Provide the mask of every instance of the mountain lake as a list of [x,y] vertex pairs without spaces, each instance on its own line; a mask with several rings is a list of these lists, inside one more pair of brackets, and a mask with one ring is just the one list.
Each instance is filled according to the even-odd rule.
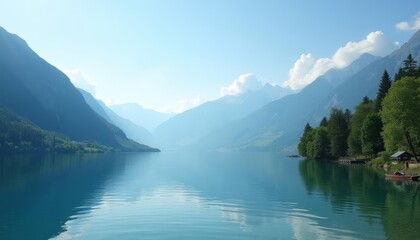
[[420,184],[413,182],[394,182],[385,180],[384,175],[365,166],[347,166],[324,161],[312,161],[288,158],[279,153],[216,153],[163,152],[159,153],[138,153],[22,155],[2,156],[0,163],[0,239],[218,239],[420,239]]

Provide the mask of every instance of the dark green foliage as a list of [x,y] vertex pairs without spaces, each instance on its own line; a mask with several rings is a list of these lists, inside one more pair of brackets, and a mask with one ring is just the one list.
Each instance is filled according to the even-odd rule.
[[[357,156],[363,154],[372,156],[377,154],[385,149],[387,154],[391,154],[397,150],[410,150],[416,158],[416,161],[420,161],[417,156],[420,150],[420,68],[415,67],[417,63],[410,54],[404,62],[404,66],[396,74],[394,79],[399,80],[393,84],[387,71],[384,71],[377,92],[377,98],[372,101],[366,95],[357,107],[353,116],[347,108],[344,113],[342,109],[332,108],[329,121],[325,118],[320,122],[320,127],[312,130],[312,141],[306,143],[306,153],[307,157],[315,159],[330,157],[336,158],[345,156],[346,153],[352,156]],[[330,143],[329,155],[324,151],[327,139]],[[320,129],[326,127],[328,134],[328,139],[323,136],[324,133]]]
[[331,143],[331,153],[332,157],[338,157],[345,156],[347,151],[347,139],[349,134],[348,127],[349,122],[344,112],[341,109],[333,108],[331,110],[328,127],[328,131]]
[[400,69],[395,73],[394,78],[394,82],[399,80],[404,76],[404,72],[402,68],[398,68]]
[[354,113],[350,122],[350,131],[349,136],[347,141],[348,145],[348,154],[352,156],[362,154],[362,142],[360,137],[364,119],[371,113],[374,112],[374,103],[365,97],[361,103],[356,107],[355,113]]
[[414,77],[416,72],[416,68],[417,62],[413,59],[412,54],[409,54],[407,58],[404,61],[404,65],[403,70],[405,74],[405,76],[412,77]]
[[418,68],[416,67],[417,63],[418,62],[414,60],[411,54],[409,54],[407,58],[404,61],[404,67],[399,69],[397,73],[395,74],[394,81],[397,81],[403,78],[404,77],[413,77],[415,78],[420,77],[420,68]]
[[308,157],[307,151],[308,147],[308,143],[309,145],[313,140],[313,129],[308,122],[305,126],[303,134],[300,139],[300,141],[298,145],[298,151],[300,155],[304,157]]
[[384,125],[383,132],[384,141],[387,152],[392,152],[396,150],[410,150],[416,158],[416,161],[419,161],[417,154],[420,150],[420,77],[415,79],[411,77],[406,77],[393,84],[383,102],[383,108],[381,112],[382,121]]
[[72,141],[56,133],[43,130],[26,121],[7,110],[0,107],[0,153],[8,153],[51,152],[101,152],[110,151],[113,149],[96,144],[85,142],[78,142]]
[[344,113],[346,121],[348,122],[346,123],[349,123],[351,119],[352,115],[351,111],[348,109],[346,109]]
[[328,125],[328,121],[326,117],[322,117],[324,118],[322,119],[319,126],[322,127],[327,127]]
[[327,129],[326,127],[319,127],[314,129],[308,124],[306,124],[303,134],[298,145],[299,154],[304,157],[311,159],[326,159],[330,157],[330,142]]
[[313,143],[313,152],[309,154],[309,157],[313,159],[325,159],[329,158],[330,148],[330,140],[328,134],[327,128],[325,127],[320,127],[315,130],[314,138]]
[[[303,134],[298,145],[299,155],[312,159],[326,159],[332,157],[337,157],[344,156],[347,149],[347,140],[349,120],[348,119],[351,115],[349,110],[346,115],[342,110],[336,108],[332,108],[329,121],[325,117],[321,122],[320,127],[312,129],[309,124],[306,124]],[[334,152],[331,150],[335,148]]]
[[364,119],[363,124],[361,130],[361,136],[360,136],[362,144],[362,153],[366,155],[372,156],[372,155],[384,150],[384,145],[383,140],[381,134],[383,125],[380,116],[376,113],[371,113]]
[[[396,150],[403,150],[410,149],[415,156],[420,150],[420,106],[420,78],[415,79],[405,77],[394,86],[386,70],[384,71],[380,85],[377,94],[377,98],[374,102],[365,96],[362,101],[356,108],[356,112],[352,115],[348,109],[344,112],[340,109],[332,108],[329,121],[325,118],[320,122],[320,127],[311,131],[311,140],[305,142],[306,157],[314,159],[318,159],[332,157],[336,158],[344,156],[347,154],[354,156],[363,154],[372,156],[384,150],[385,144],[387,152],[391,153]],[[402,70],[403,75],[410,71],[414,60],[409,57],[407,61],[405,70]],[[325,137],[322,128],[327,129],[328,134],[328,138]],[[387,107],[379,113],[382,105]],[[414,68],[414,72],[419,72],[420,69]],[[329,148],[326,148],[326,142],[329,142]],[[388,95],[388,91],[393,92]]]
[[363,104],[367,104],[368,103],[372,101],[366,96],[365,96],[362,101]]
[[379,112],[381,110],[382,106],[381,106],[383,98],[384,98],[388,91],[391,86],[392,82],[387,71],[385,70],[381,79],[378,91],[376,97],[376,103],[375,108],[376,112]]
[[313,129],[308,122],[305,126],[304,130],[304,134],[305,134],[313,130]]

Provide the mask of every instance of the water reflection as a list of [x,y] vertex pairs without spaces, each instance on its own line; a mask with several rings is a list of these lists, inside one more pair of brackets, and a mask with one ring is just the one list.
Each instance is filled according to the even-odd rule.
[[[393,198],[389,191],[397,191],[392,183],[384,182],[380,176],[362,169],[351,169],[329,164],[284,159],[277,154],[267,153],[152,153],[148,154],[116,154],[24,156],[2,159],[0,167],[0,239],[136,239],[140,237],[150,239],[263,239],[294,238],[298,239],[337,238],[366,239],[385,238],[384,232],[390,237],[390,224],[382,220],[392,211],[384,211],[387,205],[401,200]],[[366,191],[381,184],[383,190],[364,196]],[[401,186],[403,193],[414,186]],[[359,185],[363,177],[368,180]],[[418,216],[413,216],[414,222]]]
[[317,192],[330,201],[335,212],[344,213],[356,209],[359,215],[369,223],[373,222],[379,219],[383,226],[385,235],[387,239],[419,239],[420,235],[417,226],[420,221],[420,184],[413,182],[397,182],[385,180],[384,175],[364,166],[346,166],[316,161],[302,161],[299,165],[299,170],[308,192],[312,193]]
[[94,202],[88,202],[96,192],[99,186],[103,184],[112,173],[124,167],[123,163],[114,161],[115,155],[108,154],[58,155],[15,155],[1,158],[0,167],[0,239],[47,239],[62,231],[62,224],[71,216],[78,214],[80,206],[89,205],[93,206]]

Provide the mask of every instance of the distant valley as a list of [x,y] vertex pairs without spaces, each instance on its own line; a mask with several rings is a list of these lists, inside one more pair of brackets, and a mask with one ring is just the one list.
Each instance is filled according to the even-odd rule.
[[[24,128],[41,136],[39,141],[45,141],[48,151],[54,151],[51,145],[51,139],[57,139],[64,143],[74,143],[70,149],[78,149],[89,144],[103,150],[108,149],[119,151],[145,151],[172,150],[205,151],[273,151],[296,152],[296,145],[306,123],[317,124],[323,117],[327,116],[331,107],[337,107],[353,111],[364,96],[374,97],[382,74],[385,69],[393,76],[409,53],[420,63],[420,32],[415,33],[409,41],[388,56],[378,57],[365,53],[347,67],[340,69],[332,69],[298,92],[267,83],[259,89],[251,90],[235,95],[226,95],[216,100],[207,102],[179,114],[162,113],[131,103],[108,106],[83,89],[76,89],[65,74],[33,52],[23,39],[0,28],[0,93],[1,127],[3,131],[1,149],[9,151],[30,151],[31,138],[21,134],[16,138],[17,129]],[[10,136],[5,133],[10,132]]]

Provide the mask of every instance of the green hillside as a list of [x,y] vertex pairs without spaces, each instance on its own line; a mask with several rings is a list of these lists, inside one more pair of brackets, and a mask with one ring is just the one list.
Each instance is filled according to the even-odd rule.
[[44,130],[23,119],[4,108],[0,107],[0,153],[12,153],[55,152],[103,152],[110,151],[113,149],[101,145],[87,142],[79,142],[73,141],[59,134]]

